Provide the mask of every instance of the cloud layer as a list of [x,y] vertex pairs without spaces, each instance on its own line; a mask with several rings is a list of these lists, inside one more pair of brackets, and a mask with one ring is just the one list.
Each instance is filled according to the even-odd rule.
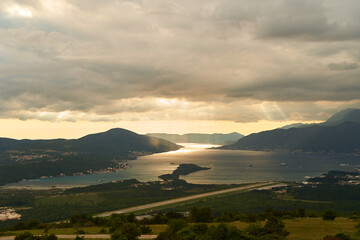
[[360,18],[358,12],[360,4],[357,0],[338,1],[334,0],[304,1],[292,0],[195,0],[174,1],[156,0],[61,1],[53,0],[2,0],[0,6],[0,118],[37,119],[51,121],[67,121],[174,120],[226,120],[240,122],[248,122],[262,120],[323,120],[341,107],[360,107]]

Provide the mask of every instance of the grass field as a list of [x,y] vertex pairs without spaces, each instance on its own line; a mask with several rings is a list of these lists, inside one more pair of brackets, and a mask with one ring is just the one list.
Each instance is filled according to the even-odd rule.
[[351,235],[355,239],[360,239],[360,234],[353,234],[358,231],[355,225],[359,223],[350,219],[340,218],[335,219],[335,221],[325,221],[321,219],[317,218],[305,218],[301,219],[287,220],[285,221],[286,229],[291,233],[286,239],[297,240],[305,240],[310,239],[308,240],[322,239],[326,235],[334,235],[341,232]]
[[[299,208],[304,208],[309,213],[315,214],[320,217],[326,210],[333,210],[340,216],[349,216],[354,211],[360,212],[360,206],[359,201],[325,201],[313,200],[295,199],[291,196],[284,197],[280,194],[277,194],[270,191],[260,191],[248,192],[246,191],[240,192],[235,192],[206,198],[198,199],[177,204],[169,205],[151,209],[154,212],[160,211],[165,212],[173,211],[178,212],[183,212],[188,211],[192,206],[203,207],[210,207],[215,216],[225,212],[242,213],[246,214],[253,213],[260,213],[270,207],[278,210],[293,211]],[[152,213],[148,209],[141,212],[144,213]]]
[[[284,220],[285,229],[291,233],[287,237],[287,239],[292,240],[322,240],[324,236],[329,235],[334,235],[341,232],[351,235],[353,239],[360,240],[360,234],[355,234],[358,230],[355,226],[359,223],[353,220],[344,218],[337,218],[333,221],[325,221],[320,218],[297,218],[295,219],[290,219]],[[243,222],[235,222],[230,223],[242,230],[246,228],[248,224]]]

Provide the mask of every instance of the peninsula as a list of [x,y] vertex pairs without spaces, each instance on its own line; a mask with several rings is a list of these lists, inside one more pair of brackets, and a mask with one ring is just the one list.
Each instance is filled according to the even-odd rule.
[[180,175],[187,175],[191,173],[203,170],[208,170],[212,168],[205,167],[201,167],[197,165],[193,164],[180,164],[178,168],[175,170],[174,170],[172,174],[164,174],[157,177],[165,181],[170,180],[178,179]]

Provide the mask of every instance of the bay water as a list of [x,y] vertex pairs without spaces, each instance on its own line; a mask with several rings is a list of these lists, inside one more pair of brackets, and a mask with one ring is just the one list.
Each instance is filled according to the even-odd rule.
[[229,150],[208,149],[217,146],[213,145],[205,145],[186,143],[180,143],[185,148],[175,151],[139,157],[135,160],[128,160],[129,166],[127,169],[117,172],[86,175],[45,178],[23,181],[6,185],[5,187],[26,188],[72,187],[75,186],[84,186],[114,181],[134,178],[140,181],[149,181],[158,180],[157,176],[164,174],[171,173],[182,163],[189,163],[212,168],[209,170],[205,170],[189,174],[180,178],[192,183],[240,183],[262,181],[300,181],[309,176],[317,176],[330,170],[352,170],[360,166],[360,156],[330,155],[309,154],[301,153],[286,153],[255,151]]

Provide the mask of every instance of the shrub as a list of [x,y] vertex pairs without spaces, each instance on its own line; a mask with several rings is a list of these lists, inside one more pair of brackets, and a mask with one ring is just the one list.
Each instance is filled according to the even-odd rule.
[[168,227],[167,231],[176,233],[178,231],[181,229],[182,229],[188,226],[188,224],[186,220],[182,219],[173,219],[169,221]]
[[144,234],[148,234],[152,233],[152,231],[150,227],[145,225],[141,225],[140,228],[141,233]]
[[86,232],[84,230],[80,229],[76,231],[75,230],[75,234],[85,234]]
[[341,240],[351,240],[351,237],[348,235],[343,233],[339,233],[334,236]]
[[353,211],[349,217],[351,219],[356,219],[354,220],[360,219],[360,216],[358,212],[354,211]]
[[335,220],[336,216],[336,213],[333,211],[329,210],[325,212],[323,216],[323,220]]
[[25,232],[25,233],[20,234],[15,237],[15,240],[35,240],[36,238],[34,235],[29,232]]

